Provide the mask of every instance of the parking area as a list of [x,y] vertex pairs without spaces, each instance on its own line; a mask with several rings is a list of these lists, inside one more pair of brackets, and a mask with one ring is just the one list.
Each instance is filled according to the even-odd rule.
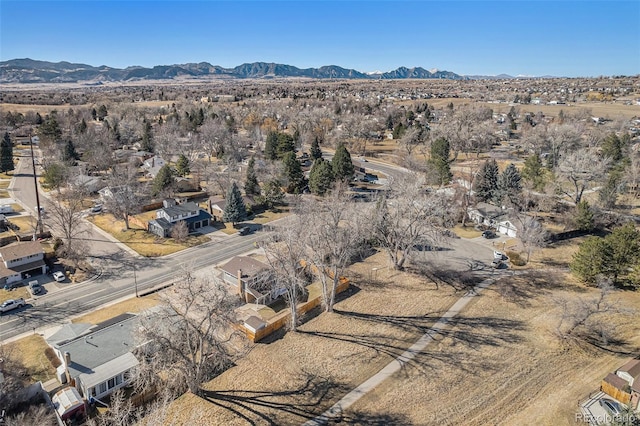
[[[606,410],[601,404],[601,400],[605,399],[616,402],[613,398],[600,391],[593,395],[588,399],[584,401],[580,404],[580,412],[576,413],[576,422],[579,423],[589,424],[594,426],[614,424],[614,419],[611,413]],[[623,423],[627,425],[632,423]]]

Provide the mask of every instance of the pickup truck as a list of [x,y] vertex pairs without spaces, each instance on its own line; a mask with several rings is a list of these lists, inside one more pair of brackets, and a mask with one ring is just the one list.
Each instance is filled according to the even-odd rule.
[[25,306],[25,302],[23,298],[18,298],[20,299],[11,300],[7,300],[0,305],[0,314],[5,313],[14,309]]
[[28,287],[29,291],[32,295],[36,295],[41,293],[42,291],[42,287],[37,280],[33,280],[28,283]]

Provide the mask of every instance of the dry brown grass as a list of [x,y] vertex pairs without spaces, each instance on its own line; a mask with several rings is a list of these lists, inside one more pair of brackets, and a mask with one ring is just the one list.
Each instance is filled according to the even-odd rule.
[[[406,273],[387,270],[386,254],[380,253],[352,267],[348,275],[355,287],[348,296],[336,304],[336,312],[321,314],[300,326],[299,331],[267,344],[257,344],[237,365],[205,385],[206,395],[203,399],[188,393],[178,399],[173,406],[167,424],[196,424],[243,425],[249,423],[263,424],[266,418],[275,424],[300,424],[312,413],[320,413],[353,387],[357,386],[409,347],[459,296],[451,288],[437,290],[423,279]],[[370,276],[373,267],[379,267],[375,277]]]
[[5,290],[0,286],[0,303],[1,303],[7,300],[23,298],[26,299],[30,298],[31,296],[26,287],[22,286],[10,291]]
[[124,301],[95,311],[72,320],[73,323],[82,323],[97,324],[125,313],[138,313],[144,310],[155,306],[159,304],[160,300],[158,294],[152,294],[147,296],[136,298],[131,298]]
[[151,257],[163,256],[210,241],[208,237],[204,235],[198,236],[189,236],[184,244],[179,244],[172,239],[159,238],[143,229],[136,227],[130,223],[131,229],[125,230],[124,221],[117,220],[110,214],[101,214],[87,218],[97,226],[134,250],[142,256]]
[[[621,117],[625,119],[629,119],[638,115],[638,107],[633,105],[625,105],[617,103],[586,102],[569,105],[516,105],[516,108],[519,108],[521,114],[527,112],[535,114],[540,111],[549,116],[557,116],[561,110],[566,114],[574,114],[582,110],[590,109],[593,116],[615,119]],[[508,113],[511,108],[510,104],[493,104],[485,104],[497,113]]]
[[263,224],[280,219],[287,216],[291,214],[289,206],[280,206],[276,212],[269,210],[256,215],[254,217],[251,221],[258,224]]
[[[558,296],[573,297],[597,291],[566,284],[562,277],[557,277],[554,284],[544,273],[533,277],[509,277],[498,283],[473,302],[461,316],[457,326],[435,345],[423,352],[415,363],[385,382],[354,405],[346,417],[359,412],[383,413],[392,418],[401,417],[406,424],[444,425],[528,424],[547,425],[574,425],[578,400],[597,389],[602,378],[626,361],[632,355],[611,353],[562,342],[554,332],[559,320],[559,309],[553,301]],[[622,336],[627,339],[630,353],[636,353],[640,347],[640,336],[630,321],[621,324]],[[640,307],[640,293],[617,295],[625,306]]]
[[14,354],[18,356],[29,375],[28,382],[46,381],[55,377],[55,370],[45,355],[44,351],[49,347],[40,335],[32,335],[18,340],[7,345]]
[[462,225],[458,224],[453,228],[453,232],[457,235],[462,238],[474,238],[482,236],[482,232],[477,230],[472,226],[467,226],[463,227]]

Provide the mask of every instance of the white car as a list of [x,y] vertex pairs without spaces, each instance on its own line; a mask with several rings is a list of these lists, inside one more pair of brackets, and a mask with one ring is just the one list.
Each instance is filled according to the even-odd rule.
[[53,273],[53,277],[57,282],[61,282],[65,281],[66,277],[64,273],[60,271],[57,271]]

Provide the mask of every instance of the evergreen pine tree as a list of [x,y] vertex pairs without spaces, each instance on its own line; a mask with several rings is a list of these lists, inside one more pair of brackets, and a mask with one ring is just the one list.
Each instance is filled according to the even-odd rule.
[[433,142],[431,146],[429,164],[434,170],[433,183],[440,185],[448,184],[452,178],[452,174],[450,168],[450,163],[449,159],[450,153],[450,146],[447,139],[440,137]]
[[245,205],[240,191],[235,182],[234,182],[227,192],[226,202],[223,217],[223,222],[231,222],[233,225],[246,219],[247,214]]
[[63,161],[68,164],[71,165],[75,165],[77,160],[79,159],[79,156],[72,141],[68,140],[65,146],[65,148],[63,152]]
[[502,200],[506,198],[513,204],[519,204],[519,200],[522,189],[521,176],[519,172],[513,163],[510,163],[499,177],[498,182],[498,190],[494,198],[495,204],[500,204]]
[[255,171],[255,160],[252,156],[249,161],[246,173],[246,178],[244,187],[246,195],[251,196],[260,195],[260,189]]
[[154,152],[154,145],[152,135],[152,124],[145,119],[143,122],[143,132],[141,144],[141,150],[149,152]]
[[99,121],[103,121],[108,114],[108,113],[107,109],[105,105],[102,105],[98,108],[97,113],[97,118]]
[[343,144],[340,144],[336,150],[332,162],[333,173],[336,181],[351,181],[353,177],[354,173],[354,166],[352,162],[351,157],[349,152]]
[[545,181],[545,176],[546,172],[541,161],[539,156],[537,154],[533,154],[526,159],[522,172],[522,176],[526,181],[530,183],[534,190],[540,190],[544,187]]
[[265,145],[264,153],[266,158],[273,161],[277,159],[278,153],[277,155],[278,143],[278,134],[272,131],[268,133]]
[[334,176],[331,164],[319,157],[314,163],[310,171],[309,182],[309,187],[312,193],[323,196],[327,192],[333,183]]
[[284,170],[284,174],[287,182],[286,191],[289,193],[300,193],[304,190],[305,182],[304,175],[300,164],[296,157],[294,152],[287,152],[283,158]]
[[623,157],[623,141],[614,133],[612,133],[604,139],[602,146],[602,155],[611,159],[612,163],[614,164],[620,161]]
[[62,135],[62,131],[56,118],[52,113],[39,127],[38,130],[39,135],[43,138],[51,142],[60,142]]
[[498,189],[498,181],[499,171],[497,163],[494,159],[492,159],[485,162],[478,173],[475,185],[475,189],[477,198],[485,202],[493,200],[496,196]]
[[86,133],[88,127],[86,122],[84,118],[83,118],[79,124],[78,127],[78,131],[81,135],[82,134]]
[[174,183],[174,179],[173,172],[169,165],[165,165],[161,167],[153,181],[152,188],[152,192],[153,196],[157,196],[163,191],[168,188]]
[[277,205],[282,203],[284,199],[284,194],[281,188],[280,182],[276,180],[271,180],[266,182],[259,198],[262,205],[266,208],[271,210]]
[[312,160],[313,161],[318,160],[316,159],[322,158],[322,152],[320,148],[319,143],[318,137],[315,137],[310,149],[310,156]]
[[593,230],[594,226],[594,217],[593,212],[588,202],[582,199],[576,206],[576,211],[574,219],[574,225],[577,230],[588,231]]
[[5,132],[3,139],[0,145],[0,172],[5,173],[14,170],[13,153],[13,146],[9,133]]
[[279,133],[278,135],[277,158],[283,158],[287,153],[291,152],[295,152],[295,147],[294,140],[292,136],[285,133]]
[[176,174],[181,177],[183,177],[189,174],[190,172],[190,164],[188,159],[184,154],[180,154],[180,155],[176,163]]

